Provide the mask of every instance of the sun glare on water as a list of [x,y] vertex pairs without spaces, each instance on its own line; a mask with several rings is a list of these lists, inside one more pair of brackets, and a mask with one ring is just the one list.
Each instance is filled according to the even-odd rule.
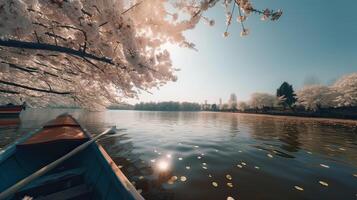
[[158,162],[157,166],[160,171],[167,171],[169,168],[169,162],[165,160],[162,160]]

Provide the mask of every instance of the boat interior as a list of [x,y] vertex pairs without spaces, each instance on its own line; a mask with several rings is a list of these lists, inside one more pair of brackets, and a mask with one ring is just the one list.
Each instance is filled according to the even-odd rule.
[[[41,200],[90,199],[134,199],[128,192],[128,187],[125,181],[119,181],[115,172],[116,166],[102,147],[93,142],[91,145],[44,175],[38,178],[12,195],[9,199],[37,199]],[[67,118],[54,121],[44,126],[42,130],[25,141],[14,146],[4,154],[0,155],[0,191],[3,191],[28,176],[74,149],[74,148],[90,139],[76,122],[71,119]]]

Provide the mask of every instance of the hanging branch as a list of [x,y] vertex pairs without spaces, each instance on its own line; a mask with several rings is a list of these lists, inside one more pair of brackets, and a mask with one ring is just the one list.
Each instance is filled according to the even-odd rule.
[[28,86],[20,84],[10,82],[2,80],[0,80],[0,84],[1,84],[17,87],[29,90],[40,92],[56,94],[63,95],[68,95],[72,93],[70,92],[62,92],[53,90],[49,90],[38,88]]
[[110,59],[106,57],[99,57],[95,55],[65,47],[48,44],[22,41],[14,40],[6,40],[0,39],[0,46],[12,47],[17,48],[27,49],[40,50],[59,52],[72,55],[81,57],[82,58],[88,58],[106,63],[113,65],[114,65],[114,62]]

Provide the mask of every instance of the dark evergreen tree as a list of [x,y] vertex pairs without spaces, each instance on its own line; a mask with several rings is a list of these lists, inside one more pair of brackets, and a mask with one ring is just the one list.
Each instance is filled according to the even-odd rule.
[[287,106],[291,108],[292,108],[292,106],[296,101],[296,95],[293,89],[292,85],[286,82],[283,82],[281,86],[277,89],[277,97],[282,99],[282,102],[281,102],[285,109],[286,105]]

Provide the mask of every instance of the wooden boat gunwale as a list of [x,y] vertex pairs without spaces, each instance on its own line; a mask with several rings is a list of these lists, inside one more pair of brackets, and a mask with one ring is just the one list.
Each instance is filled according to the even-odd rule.
[[[103,156],[111,170],[117,178],[119,182],[123,183],[122,184],[128,192],[130,192],[134,199],[139,200],[145,200],[136,189],[128,179],[119,168],[106,151],[102,146],[96,142],[95,142],[91,145],[95,145],[97,146],[96,150],[98,150],[99,154]],[[82,127],[79,122],[75,118],[70,115],[74,121],[78,124],[83,131],[86,136],[90,139],[92,138],[92,136],[88,131],[87,129]]]
[[17,140],[13,143],[9,145],[4,149],[0,151],[0,163],[1,163],[7,159],[11,156],[16,152],[16,146],[24,142],[37,133],[41,130],[43,129],[41,128],[37,128],[39,129],[36,129],[23,136]]

